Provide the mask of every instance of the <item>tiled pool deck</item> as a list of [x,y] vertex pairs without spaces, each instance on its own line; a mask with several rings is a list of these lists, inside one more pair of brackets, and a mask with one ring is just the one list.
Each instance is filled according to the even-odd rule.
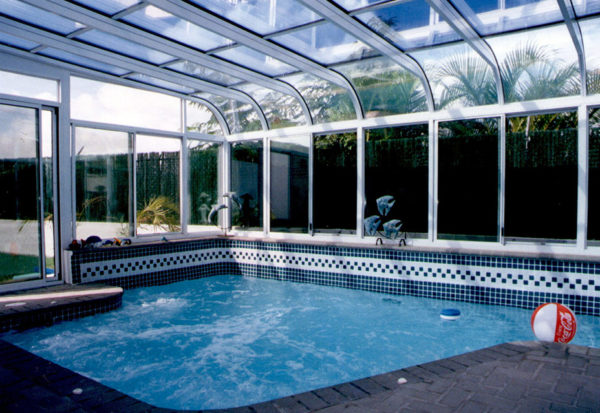
[[[503,344],[442,360],[407,368],[384,374],[254,405],[218,411],[223,412],[281,413],[286,412],[294,413],[317,412],[330,413],[447,412],[600,412],[600,349],[552,343],[521,342]],[[171,410],[151,406],[0,340],[0,412],[167,412]],[[406,379],[406,383],[398,384],[400,378]]]

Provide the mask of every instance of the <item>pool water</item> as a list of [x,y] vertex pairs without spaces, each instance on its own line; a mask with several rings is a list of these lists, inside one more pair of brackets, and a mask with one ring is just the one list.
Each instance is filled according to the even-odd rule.
[[[530,310],[402,296],[395,296],[338,288],[235,276],[217,276],[197,280],[125,291],[121,308],[112,312],[10,335],[5,339],[31,352],[153,405],[178,409],[202,409],[234,407],[268,400],[443,358],[509,341],[535,339],[530,328]],[[600,317],[578,316],[577,335],[572,343],[600,347]],[[462,315],[457,321],[443,321],[439,312],[446,307],[460,308]]]

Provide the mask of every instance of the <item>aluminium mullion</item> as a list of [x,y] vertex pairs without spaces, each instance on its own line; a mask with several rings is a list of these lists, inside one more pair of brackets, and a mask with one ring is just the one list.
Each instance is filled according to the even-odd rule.
[[180,166],[180,206],[181,234],[188,234],[188,222],[190,202],[189,203],[190,195],[189,162],[188,149],[187,132],[185,134],[187,122],[187,103],[182,99],[180,103],[182,116],[181,119],[181,129],[183,132],[181,139]]
[[[226,141],[222,145],[221,154],[222,163],[219,175],[222,179],[220,191],[220,199],[217,203],[218,206],[224,201],[224,194],[231,192],[231,156],[232,154],[230,142]],[[221,220],[220,229],[226,233],[232,229],[232,215],[231,211],[232,205],[231,197],[227,197],[225,203],[226,207],[219,212],[219,217]]]
[[506,115],[501,115],[499,119],[499,159],[498,204],[498,240],[501,245],[505,245],[505,236],[504,232],[505,224],[505,210],[506,188]]
[[356,205],[357,209],[356,214],[356,234],[357,238],[364,238],[364,213],[366,204],[365,195],[365,165],[366,161],[365,156],[365,129],[359,125],[356,132],[357,134],[357,160],[356,199]]
[[40,274],[42,280],[46,280],[46,264],[45,241],[44,198],[43,156],[42,139],[42,133],[43,129],[42,124],[42,111],[41,106],[35,107],[37,122],[37,131],[36,150],[37,154],[36,158],[37,174],[37,187],[36,189],[38,193],[37,199],[38,207],[38,228],[39,244],[38,249],[40,256]]
[[77,240],[77,219],[76,192],[76,162],[77,158],[76,151],[76,143],[77,137],[76,133],[77,127],[72,122],[70,127],[71,133],[70,151],[71,175],[71,209],[72,213],[71,216],[72,218],[71,237],[73,240]]
[[315,134],[309,134],[309,151],[308,174],[308,203],[309,201],[308,210],[308,228],[310,236],[314,236],[315,232],[314,223],[314,161],[314,142]]
[[133,132],[129,132],[130,154],[129,158],[130,160],[130,184],[129,182],[130,192],[129,196],[130,202],[130,216],[129,220],[130,226],[130,236],[134,237],[138,237],[137,230],[137,162],[136,160],[137,156],[137,150],[136,146],[137,138],[137,133]]
[[589,215],[589,139],[589,110],[587,106],[581,105],[578,109],[578,136],[577,140],[578,144],[578,169],[577,212],[577,229],[576,242],[577,248],[583,250],[587,248],[588,217]]
[[437,239],[437,228],[438,206],[438,178],[437,174],[438,168],[438,128],[439,122],[432,119],[428,122],[429,129],[428,180],[429,203],[428,226],[428,238],[430,242],[435,242]]
[[270,156],[271,140],[265,137],[263,139],[263,210],[263,235],[268,236],[270,232],[271,223],[270,216],[270,191],[271,185]]

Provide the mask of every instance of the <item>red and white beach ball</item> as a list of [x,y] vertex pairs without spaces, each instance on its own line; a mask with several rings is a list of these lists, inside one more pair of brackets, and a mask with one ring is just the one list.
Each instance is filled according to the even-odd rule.
[[567,306],[557,303],[546,303],[537,307],[532,316],[531,320],[531,324],[534,334],[539,340],[544,341],[564,343],[568,343],[574,338],[576,331],[576,318],[573,312]]

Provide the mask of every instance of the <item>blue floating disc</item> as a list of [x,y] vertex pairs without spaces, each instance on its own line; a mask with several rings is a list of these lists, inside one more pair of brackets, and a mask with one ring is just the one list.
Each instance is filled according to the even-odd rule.
[[452,309],[450,308],[448,309],[444,309],[440,312],[440,316],[442,319],[451,320],[455,320],[459,318],[461,313],[460,314],[460,310],[456,309]]

